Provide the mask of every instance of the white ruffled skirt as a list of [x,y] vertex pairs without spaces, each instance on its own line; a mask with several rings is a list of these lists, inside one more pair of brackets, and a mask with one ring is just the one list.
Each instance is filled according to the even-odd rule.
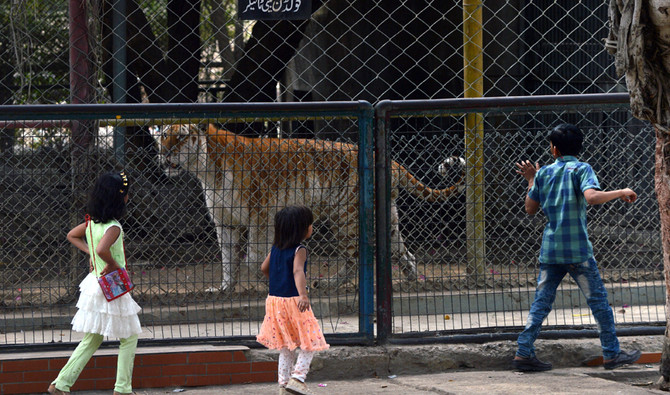
[[78,310],[72,320],[72,330],[79,332],[100,334],[107,337],[123,339],[142,332],[138,315],[142,308],[133,300],[129,292],[116,299],[108,302],[105,298],[94,273],[89,273],[79,285],[81,294],[76,306]]

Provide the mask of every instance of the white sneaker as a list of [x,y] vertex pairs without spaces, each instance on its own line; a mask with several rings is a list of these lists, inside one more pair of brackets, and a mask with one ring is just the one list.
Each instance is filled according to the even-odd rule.
[[286,391],[290,394],[303,395],[315,395],[308,388],[306,384],[295,378],[291,378],[288,383],[286,387]]

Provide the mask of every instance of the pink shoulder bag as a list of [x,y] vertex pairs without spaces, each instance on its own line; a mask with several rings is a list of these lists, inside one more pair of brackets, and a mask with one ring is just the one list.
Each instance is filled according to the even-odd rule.
[[[95,250],[91,244],[90,249],[90,254],[93,260],[93,266],[98,282],[107,301],[111,301],[127,293],[132,290],[134,286],[125,268],[120,268],[103,276],[97,277],[97,268],[95,262]],[[91,237],[91,243],[93,239],[92,234],[92,230],[90,226],[90,216],[86,215],[86,221]]]

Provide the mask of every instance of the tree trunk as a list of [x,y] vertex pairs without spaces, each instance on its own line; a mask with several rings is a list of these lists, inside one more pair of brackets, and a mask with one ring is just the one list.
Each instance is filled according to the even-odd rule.
[[[93,68],[89,43],[89,32],[86,22],[86,7],[87,3],[80,0],[69,0],[69,32],[70,48],[69,52],[70,82],[70,104],[89,104],[94,101]],[[94,182],[90,170],[92,166],[90,154],[93,146],[95,133],[95,126],[93,120],[81,119],[72,119],[70,153],[72,173],[72,205],[70,222],[72,226],[80,223],[84,215],[87,200],[87,192]],[[81,254],[74,248],[70,248],[70,260],[69,283],[73,285],[78,283],[80,270],[82,263]],[[68,297],[76,292],[76,287],[70,287]]]
[[[149,102],[157,103],[172,102],[196,102],[198,95],[198,79],[200,64],[200,38],[199,34],[200,0],[177,1],[173,0],[168,3],[168,19],[169,45],[167,57],[162,51],[145,14],[136,1],[127,0],[127,74],[126,83],[127,103],[138,103],[142,101],[141,88],[142,86]],[[126,137],[128,162],[138,169],[150,169],[155,162],[154,158],[157,153],[155,145],[155,141],[146,127],[126,127]],[[110,91],[112,83],[112,23],[111,0],[104,2],[103,15],[103,70],[106,88]]]
[[[13,92],[9,88],[12,84],[13,75],[15,71],[8,61],[2,61],[0,64],[0,105],[6,105],[13,104],[12,101]],[[4,128],[0,128],[0,154],[5,153],[11,153],[15,140],[15,129]],[[0,59],[8,60],[12,58],[11,50],[11,46],[9,42],[0,42]],[[7,21],[1,21],[5,25],[0,28],[0,37],[10,37]]]
[[[223,101],[232,102],[275,102],[277,98],[276,84],[281,81],[287,66],[296,53],[303,37],[309,21],[277,20],[279,21],[257,21],[252,30],[252,35],[245,45],[243,55],[236,64],[234,73],[229,84],[230,90]],[[263,133],[264,124],[259,122],[251,125],[235,123],[226,124],[226,128],[239,135],[258,135]],[[319,9],[324,2],[321,0],[312,0],[312,13]]]
[[[243,24],[238,18],[233,18],[234,30],[233,38],[229,37],[227,29],[216,29],[214,33],[220,49],[220,54],[224,67],[224,71],[221,77],[224,80],[229,80],[234,72],[236,63],[241,57],[244,45]],[[228,15],[223,8],[227,5],[220,5],[220,0],[209,0],[210,6],[212,10],[211,17],[211,21],[213,25],[218,27],[226,25],[229,19]]]
[[[663,252],[664,274],[666,290],[666,317],[670,316],[670,279],[670,135],[656,128],[655,171],[655,188],[659,205],[661,229],[661,236]],[[667,390],[670,389],[670,321],[666,320],[666,329],[663,349],[660,369],[661,377],[658,383],[661,389]]]
[[289,61],[295,54],[305,31],[308,21],[297,21],[281,20],[279,21],[257,21],[253,28],[251,37],[245,45],[244,55],[237,63],[235,72],[230,82],[231,92],[226,96],[226,101],[233,102],[255,102],[276,101],[276,85]]
[[167,101],[179,103],[186,102],[192,103],[197,102],[198,94],[198,78],[200,66],[201,45],[199,31],[201,0],[170,0],[168,4],[168,50],[167,54],[168,70],[172,70],[169,82],[177,87],[176,93],[168,98]]

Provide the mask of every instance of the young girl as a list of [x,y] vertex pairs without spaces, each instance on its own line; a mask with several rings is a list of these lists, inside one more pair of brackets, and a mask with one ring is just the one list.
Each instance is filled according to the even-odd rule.
[[69,393],[70,389],[93,354],[101,344],[104,337],[120,338],[120,342],[114,395],[133,393],[131,385],[133,365],[138,337],[141,331],[138,313],[141,309],[128,293],[111,301],[106,300],[96,278],[126,266],[123,241],[123,232],[119,220],[125,210],[128,199],[128,180],[126,175],[122,172],[104,174],[96,182],[88,203],[88,212],[91,219],[75,227],[68,233],[67,238],[74,246],[90,255],[90,272],[80,284],[80,295],[77,305],[78,310],[72,321],[73,330],[86,333],[64,367],[48,389],[50,394],[60,394]]
[[[279,350],[278,379],[281,394],[311,394],[304,382],[315,351],[329,349],[318,323],[311,309],[307,294],[306,277],[307,251],[301,242],[312,235],[313,214],[309,208],[300,206],[291,206],[283,209],[275,215],[275,235],[271,251],[262,263],[261,270],[269,280],[269,294],[266,300],[266,311],[264,320],[257,338],[258,342],[269,348]],[[300,351],[293,351],[300,347]]]

